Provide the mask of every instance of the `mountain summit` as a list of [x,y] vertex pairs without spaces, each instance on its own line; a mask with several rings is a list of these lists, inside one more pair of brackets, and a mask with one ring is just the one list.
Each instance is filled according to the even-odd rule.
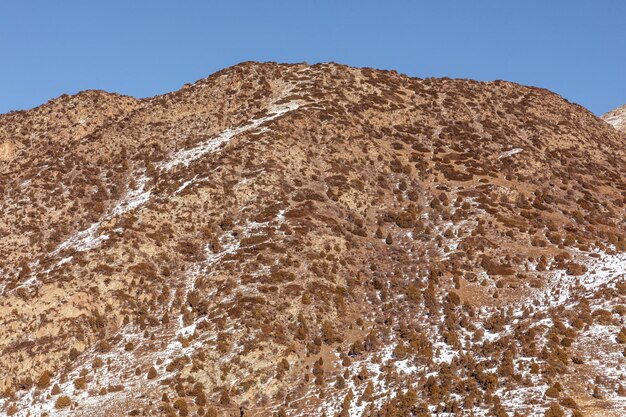
[[10,415],[109,416],[143,415],[216,416],[476,416],[620,416],[625,408],[626,330],[626,153],[623,136],[587,110],[548,91],[505,82],[411,78],[394,72],[327,64],[242,63],[165,95],[141,100],[95,90],[58,98],[36,109],[0,115],[0,412]]

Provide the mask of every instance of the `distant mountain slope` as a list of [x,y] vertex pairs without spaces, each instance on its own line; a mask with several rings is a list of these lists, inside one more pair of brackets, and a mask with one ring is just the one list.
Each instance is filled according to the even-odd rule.
[[626,105],[624,105],[603,115],[602,118],[604,120],[615,127],[617,129],[625,133],[626,133]]
[[224,70],[170,94],[141,100],[97,91],[62,97],[33,110],[0,115],[0,413],[14,415],[109,416],[143,415],[276,416],[417,416],[438,415],[512,416],[575,415],[620,416],[626,405],[624,373],[626,366],[626,152],[622,135],[586,110],[546,90],[504,82],[410,78],[394,72],[334,65],[245,63]]

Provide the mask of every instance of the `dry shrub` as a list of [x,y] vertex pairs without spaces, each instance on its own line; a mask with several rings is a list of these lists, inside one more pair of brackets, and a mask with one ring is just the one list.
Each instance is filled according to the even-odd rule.
[[80,377],[82,378],[77,378],[73,383],[74,387],[78,390],[81,390],[86,388],[86,382],[85,378],[84,378]]
[[177,410],[185,412],[188,412],[188,407],[187,403],[184,398],[178,398],[174,401],[173,406],[176,410]]
[[70,406],[72,402],[70,398],[67,396],[60,396],[55,402],[55,408],[60,409],[65,408]]
[[552,386],[546,390],[545,395],[548,397],[555,398],[559,396],[560,394],[558,389],[555,388],[557,387]]
[[45,370],[38,379],[36,384],[39,389],[43,389],[49,386],[50,382],[50,375],[49,371]]
[[582,275],[587,272],[588,268],[584,265],[573,262],[569,262],[567,265],[567,269],[566,270],[568,275],[578,276]]
[[552,404],[549,408],[545,413],[545,417],[565,417],[565,415],[563,411],[559,405],[557,404]]
[[578,409],[579,407],[575,400],[570,397],[565,397],[567,398],[563,398],[560,402],[561,405],[567,408],[574,409]]

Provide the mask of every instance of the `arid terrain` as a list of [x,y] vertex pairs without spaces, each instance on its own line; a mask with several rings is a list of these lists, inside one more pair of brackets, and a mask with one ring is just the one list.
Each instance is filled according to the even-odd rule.
[[626,416],[626,108],[599,117],[547,90],[502,81],[484,82],[458,79],[412,78],[390,71],[325,64],[242,63],[162,96],[140,99],[95,90],[62,96],[34,109],[0,115],[0,416],[324,416],[328,417],[455,416]]

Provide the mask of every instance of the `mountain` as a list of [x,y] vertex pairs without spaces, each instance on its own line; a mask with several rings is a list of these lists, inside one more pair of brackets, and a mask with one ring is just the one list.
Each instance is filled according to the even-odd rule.
[[606,113],[601,118],[613,126],[617,129],[625,133],[626,133],[626,105],[625,105]]
[[140,100],[96,90],[59,98],[34,109],[0,115],[0,412],[8,415],[109,416],[137,415],[224,416],[462,416],[620,416],[625,408],[626,330],[626,149],[623,136],[587,110],[548,91],[506,82],[410,78],[395,72],[328,64],[242,63],[165,95]]

